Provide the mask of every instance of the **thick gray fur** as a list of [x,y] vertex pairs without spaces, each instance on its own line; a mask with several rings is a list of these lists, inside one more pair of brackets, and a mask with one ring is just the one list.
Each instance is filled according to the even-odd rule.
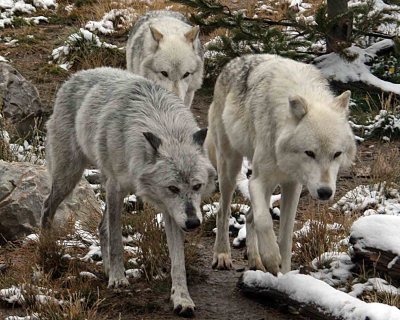
[[[204,60],[204,55],[203,48],[199,39],[197,26],[193,27],[181,13],[172,11],[151,11],[140,18],[133,27],[130,33],[126,48],[127,70],[143,76],[154,81],[168,90],[172,91],[180,97],[184,102],[186,106],[190,107],[192,102],[195,91],[201,87],[203,78]],[[161,39],[155,39],[150,28],[154,28],[159,34]]]
[[[124,275],[122,239],[120,216],[124,196],[131,191],[135,193],[164,213],[165,226],[171,260],[172,293],[171,298],[174,304],[174,308],[184,315],[193,312],[194,306],[187,289],[184,256],[184,231],[191,221],[196,226],[200,224],[202,218],[200,208],[201,196],[208,194],[213,190],[216,173],[209,161],[203,148],[201,138],[204,134],[200,131],[191,113],[175,95],[144,78],[119,69],[107,68],[98,68],[77,73],[61,87],[57,95],[53,113],[47,125],[47,162],[51,180],[51,193],[44,202],[41,225],[44,230],[50,228],[58,206],[73,189],[81,178],[84,168],[89,164],[97,166],[105,177],[106,201],[106,211],[99,227],[101,247],[105,271],[109,276],[109,287],[116,287],[129,284]],[[180,189],[178,194],[171,192],[170,186]]]

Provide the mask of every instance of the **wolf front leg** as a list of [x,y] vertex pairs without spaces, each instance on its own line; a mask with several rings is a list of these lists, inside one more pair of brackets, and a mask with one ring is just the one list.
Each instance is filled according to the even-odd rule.
[[[103,217],[104,221],[104,225],[108,225],[108,233],[102,235],[101,231],[100,236],[109,236],[105,241],[103,237],[100,242],[102,246],[107,246],[106,248],[102,248],[102,253],[108,254],[109,268],[109,277],[108,288],[115,288],[129,285],[129,282],[126,278],[124,273],[123,256],[123,249],[121,225],[121,213],[123,202],[124,193],[120,189],[117,183],[111,178],[109,178],[106,183],[106,208],[105,213],[108,217]],[[107,271],[107,266],[105,266],[105,270]]]
[[173,304],[174,312],[183,317],[190,317],[194,315],[194,310],[195,306],[191,298],[187,287],[185,263],[184,250],[184,234],[173,219],[168,214],[164,214],[165,228],[166,233],[170,259],[171,261],[171,278],[172,282],[171,295],[171,300]]
[[242,156],[230,147],[229,142],[225,136],[224,139],[228,142],[218,150],[217,163],[219,182],[219,187],[221,195],[220,200],[220,209],[217,215],[217,232],[214,247],[214,252],[212,266],[213,268],[222,269],[230,269],[233,267],[232,263],[229,239],[229,220],[231,212],[231,201],[236,185],[236,179],[237,175],[240,170],[242,162]]
[[282,259],[282,265],[281,270],[284,274],[291,270],[291,258],[292,246],[293,230],[297,207],[302,187],[301,185],[295,182],[290,182],[292,183],[281,184],[282,193],[280,222],[279,235],[279,246]]
[[250,270],[260,270],[265,272],[266,270],[261,260],[258,248],[258,241],[256,232],[254,224],[254,217],[253,210],[254,209],[250,208],[246,215],[246,234],[247,232],[246,241],[247,253],[248,261],[248,265]]
[[[269,212],[270,199],[276,184],[273,180],[274,173],[263,166],[263,161],[261,162],[257,161],[258,157],[254,157],[253,166],[253,174],[250,180],[249,188],[254,218],[253,224],[257,235],[257,243],[262,263],[267,270],[275,275],[279,272],[281,260],[279,249],[274,231],[272,218]],[[261,159],[265,159],[265,157],[261,157]]]

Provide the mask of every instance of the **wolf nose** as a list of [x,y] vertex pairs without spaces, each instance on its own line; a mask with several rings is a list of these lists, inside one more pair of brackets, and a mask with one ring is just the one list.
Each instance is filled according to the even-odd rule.
[[317,190],[318,196],[320,200],[329,200],[332,195],[332,189],[328,187],[322,187]]
[[196,217],[194,218],[190,218],[185,222],[186,228],[187,230],[191,230],[195,229],[200,226],[200,220]]

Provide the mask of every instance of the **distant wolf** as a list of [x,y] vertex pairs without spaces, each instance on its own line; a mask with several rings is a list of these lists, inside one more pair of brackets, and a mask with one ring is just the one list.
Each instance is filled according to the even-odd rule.
[[124,275],[122,238],[120,217],[124,196],[132,191],[164,213],[164,219],[171,264],[172,289],[171,296],[175,311],[184,316],[193,314],[194,305],[187,288],[184,255],[184,232],[196,229],[202,222],[200,207],[201,197],[212,192],[215,183],[216,173],[207,156],[203,146],[207,129],[199,129],[192,114],[179,98],[172,93],[144,78],[119,69],[109,68],[98,68],[90,70],[78,72],[61,87],[57,95],[53,113],[47,125],[47,162],[51,180],[51,193],[44,202],[41,225],[43,230],[50,229],[57,207],[74,188],[81,177],[84,169],[88,164],[97,165],[105,179],[106,201],[106,209],[99,227],[101,250],[105,271],[109,278],[108,287],[117,287],[127,285],[128,281]]
[[185,16],[180,13],[172,11],[151,11],[140,18],[135,24],[130,33],[126,49],[127,70],[143,76],[154,81],[168,90],[172,91],[183,100],[186,106],[190,107],[192,102],[195,91],[201,87],[203,79],[204,59],[203,49],[199,39],[199,26],[191,26]]
[[[348,123],[350,91],[346,91],[336,98],[328,88],[328,83],[316,67],[274,55],[263,54],[242,56],[233,60],[224,67],[216,82],[214,97],[208,114],[209,128],[205,144],[212,161],[217,168],[221,195],[220,208],[217,219],[217,235],[214,248],[213,265],[219,269],[231,268],[232,264],[228,232],[228,224],[232,194],[236,185],[236,177],[241,167],[243,157],[247,157],[252,163],[253,170],[249,183],[249,188],[252,208],[248,213],[246,222],[248,263],[251,269],[267,270],[273,274],[290,272],[294,220],[302,186],[306,185],[312,197],[324,201],[332,199],[335,193],[337,175],[340,167],[350,165],[355,155],[356,149],[354,136]],[[278,184],[282,194],[279,237],[277,242],[269,209],[270,197]]]

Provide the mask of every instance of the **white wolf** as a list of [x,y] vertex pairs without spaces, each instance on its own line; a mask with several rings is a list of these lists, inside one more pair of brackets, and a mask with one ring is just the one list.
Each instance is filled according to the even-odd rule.
[[[232,194],[236,185],[236,176],[239,171],[244,155],[252,162],[253,170],[249,185],[252,208],[247,217],[247,249],[250,268],[270,271],[276,275],[278,271],[287,272],[291,269],[292,234],[295,216],[302,185],[306,185],[312,197],[321,200],[329,200],[334,196],[338,171],[341,166],[350,165],[355,155],[355,140],[347,119],[350,92],[347,91],[335,98],[328,88],[328,83],[314,66],[273,55],[248,55],[234,59],[224,67],[217,80],[214,92],[214,99],[209,111],[209,129],[206,140],[209,155],[217,168],[221,193],[220,210],[217,220],[218,231],[214,248],[213,266],[221,269],[230,268],[232,264],[228,234],[228,222]],[[268,210],[271,196],[278,183],[281,187],[282,197],[280,226],[278,243],[273,230],[273,223]]]
[[172,11],[152,11],[141,17],[136,23],[130,33],[126,49],[127,69],[132,72],[143,76],[154,81],[168,90],[172,91],[183,100],[186,106],[190,107],[192,102],[195,91],[201,87],[203,78],[203,70],[204,66],[203,49],[199,39],[199,27],[190,25],[186,18],[180,13]]
[[130,192],[134,192],[163,212],[170,256],[172,285],[171,296],[175,311],[184,316],[193,315],[194,305],[187,288],[184,257],[184,231],[189,231],[199,227],[202,219],[200,208],[201,196],[209,193],[213,190],[216,173],[206,155],[203,145],[206,133],[205,129],[199,130],[192,114],[179,98],[163,88],[144,78],[119,69],[107,68],[80,71],[64,84],[58,92],[53,113],[47,125],[48,130],[46,156],[51,179],[51,191],[44,203],[41,222],[43,230],[50,228],[57,207],[74,188],[81,177],[84,169],[88,164],[96,165],[105,178],[106,200],[106,209],[99,227],[102,256],[105,270],[109,277],[108,287],[116,287],[129,284],[124,275],[122,238],[120,217],[124,196]]

